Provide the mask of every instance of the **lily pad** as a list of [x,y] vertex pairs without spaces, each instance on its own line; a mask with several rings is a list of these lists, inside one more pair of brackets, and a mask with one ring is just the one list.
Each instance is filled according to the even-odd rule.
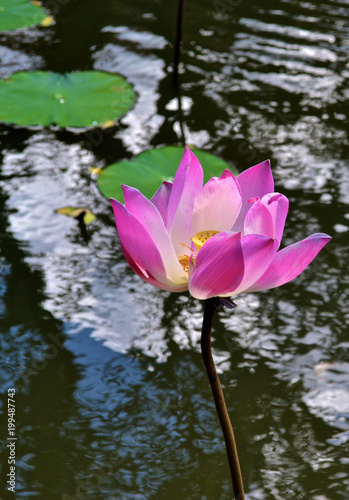
[[92,222],[96,219],[96,217],[90,209],[85,207],[75,207],[67,206],[69,207],[64,207],[56,209],[55,212],[58,213],[71,217],[75,218],[81,221],[86,225],[90,224]]
[[[135,157],[133,161],[122,161],[110,165],[102,170],[97,179],[97,185],[102,194],[107,198],[111,197],[119,200],[123,203],[123,196],[121,184],[129,185],[138,189],[149,199],[155,192],[163,181],[168,180],[173,181],[176,172],[182,157],[184,148],[177,146],[167,146],[159,149],[151,149],[143,152]],[[224,169],[230,169],[230,167],[226,162],[215,156],[203,150],[195,149],[194,152],[198,158],[204,170],[204,178],[205,182],[214,176],[220,176]]]
[[53,23],[53,18],[46,15],[44,10],[41,6],[39,2],[30,2],[27,0],[0,0],[0,31],[9,31],[32,26],[37,24],[41,24],[46,27]]
[[110,124],[111,120],[116,120],[131,108],[135,100],[135,93],[131,85],[122,76],[100,71],[87,71],[63,74],[40,71],[33,72],[18,72],[5,79],[0,80],[0,121],[7,123],[29,126],[47,126],[55,124],[61,127],[86,127]]

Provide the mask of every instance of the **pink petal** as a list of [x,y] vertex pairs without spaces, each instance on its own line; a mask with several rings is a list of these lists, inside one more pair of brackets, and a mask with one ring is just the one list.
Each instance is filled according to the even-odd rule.
[[264,195],[274,191],[274,183],[271,170],[270,160],[266,160],[261,163],[254,166],[244,171],[239,175],[237,179],[240,185],[242,192],[243,200],[246,201],[251,198],[257,197],[261,199]]
[[274,191],[274,183],[271,171],[270,162],[271,161],[267,160],[250,168],[241,173],[238,177],[237,180],[241,188],[242,196],[242,207],[238,218],[233,227],[233,231],[242,231],[244,226],[244,219],[251,206],[247,201],[254,198],[261,198],[265,195]]
[[264,273],[271,263],[274,258],[279,246],[279,242],[277,240],[264,235],[254,234],[243,236],[242,241],[242,247],[245,270],[243,280],[234,292],[233,295],[235,295],[242,292],[258,280]]
[[292,280],[298,276],[312,261],[324,246],[330,241],[331,237],[322,233],[318,233],[312,235],[301,241],[293,244],[283,249],[277,253],[269,267],[261,277],[245,291],[258,291],[272,288],[280,286]]
[[113,209],[117,228],[122,247],[126,250],[127,254],[131,257],[139,272],[143,274],[143,278],[148,278],[148,270],[159,279],[166,279],[166,274],[162,259],[159,251],[153,240],[147,231],[137,219],[117,200],[111,199]]
[[121,247],[124,254],[126,260],[134,272],[141,278],[146,282],[151,285],[160,289],[172,292],[182,292],[188,290],[188,284],[181,286],[170,285],[166,285],[158,281],[151,275],[148,272],[146,277],[143,271],[132,258],[121,243]]
[[230,296],[239,285],[244,275],[244,265],[240,233],[222,232],[213,237],[205,243],[198,253],[195,262],[192,256],[191,260],[189,274],[189,291],[191,295],[201,300],[216,296]]
[[195,200],[192,222],[193,226],[193,234],[206,230],[229,231],[232,227],[239,213],[241,206],[241,191],[236,179],[229,170],[225,170],[220,178],[213,178],[209,180],[199,192]]
[[274,231],[273,236],[278,239],[281,243],[285,223],[288,211],[289,205],[289,201],[286,196],[279,193],[272,193],[265,195],[262,199],[263,204],[267,207],[271,215],[273,222]]
[[[172,268],[168,264],[168,259],[160,253],[158,246],[154,240],[153,236],[134,215],[129,212],[121,203],[116,200],[110,199],[113,207],[116,224],[124,254],[128,256],[128,261],[137,274],[142,277],[145,281],[149,281],[153,278],[164,285],[176,287],[185,285],[187,278],[186,274],[182,269],[176,258],[179,268],[177,274],[171,272]],[[126,193],[127,198],[129,193]],[[132,266],[130,262],[132,259]]]
[[186,274],[179,263],[176,253],[171,242],[170,238],[160,214],[156,207],[138,190],[127,186],[122,186],[123,190],[126,209],[139,221],[146,230],[158,248],[168,276],[170,280],[183,284],[187,279]]
[[203,173],[202,168],[198,160],[188,147],[186,147],[178,169],[174,179],[172,190],[169,201],[168,207],[166,227],[171,237],[172,243],[176,250],[177,254],[181,254],[183,250],[181,243],[191,246],[190,236],[193,236],[192,227],[192,215],[195,199],[202,186],[203,178]]
[[244,234],[261,234],[274,238],[274,226],[273,222],[272,217],[268,209],[262,202],[259,198],[256,202],[251,202],[251,207],[246,216],[244,224]]
[[158,210],[165,224],[166,223],[167,217],[167,213],[169,200],[172,188],[172,183],[165,181],[161,185],[151,199],[151,201],[155,206]]

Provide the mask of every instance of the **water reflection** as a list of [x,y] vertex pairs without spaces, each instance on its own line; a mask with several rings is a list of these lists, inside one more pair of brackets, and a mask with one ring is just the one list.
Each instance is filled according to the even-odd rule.
[[[45,496],[56,489],[61,477],[65,477],[68,483],[74,480],[75,470],[60,459],[62,452],[75,447],[82,437],[72,433],[63,436],[64,425],[73,418],[76,408],[73,395],[76,382],[80,376],[78,368],[73,363],[74,355],[64,347],[65,337],[62,332],[62,324],[42,307],[44,296],[44,284],[41,273],[33,269],[25,263],[26,250],[8,229],[8,208],[3,206],[6,199],[1,191],[0,198],[2,206],[0,212],[1,253],[2,257],[1,279],[2,283],[1,292],[2,312],[0,320],[1,380],[1,397],[3,409],[7,408],[7,389],[14,386],[16,390],[16,434],[18,441],[16,498],[27,497],[29,483],[32,495]],[[2,478],[8,474],[7,449],[1,453],[1,466]],[[7,414],[4,410],[1,419],[2,430],[7,427]],[[1,498],[7,498],[6,483],[4,480],[1,489]]]

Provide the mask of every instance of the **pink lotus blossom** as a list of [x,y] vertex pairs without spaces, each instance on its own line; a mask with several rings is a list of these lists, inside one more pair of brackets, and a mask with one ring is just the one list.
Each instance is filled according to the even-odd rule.
[[219,178],[213,177],[203,186],[203,170],[196,156],[186,147],[173,183],[164,182],[150,200],[135,188],[123,186],[125,205],[116,200],[111,199],[122,249],[128,263],[138,276],[152,285],[168,291],[181,292],[189,289],[191,295],[201,300],[216,296],[231,297],[243,292],[253,292],[277,287],[294,279],[306,268],[331,238],[323,233],[314,234],[279,251],[289,203],[284,195],[274,192],[274,185],[269,159],[248,169],[235,178],[229,170],[225,170]]

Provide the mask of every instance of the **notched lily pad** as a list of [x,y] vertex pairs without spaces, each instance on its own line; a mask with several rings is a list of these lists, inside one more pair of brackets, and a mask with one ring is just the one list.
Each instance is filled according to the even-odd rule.
[[56,209],[55,212],[58,213],[75,218],[80,221],[81,221],[86,225],[90,224],[92,222],[96,219],[96,217],[90,209],[85,207],[75,207],[67,206],[69,207],[64,207]]
[[[133,161],[121,161],[110,165],[102,170],[98,176],[97,181],[98,188],[107,199],[111,197],[123,201],[123,196],[121,184],[129,185],[138,189],[149,199],[155,192],[163,181],[168,180],[172,181],[175,175],[183,154],[184,148],[179,146],[167,146],[162,148],[147,150],[135,157]],[[224,169],[230,169],[230,167],[226,162],[215,156],[205,151],[197,149],[193,149],[203,168],[205,182],[214,176],[220,176]]]
[[0,31],[10,31],[18,29],[25,28],[35,25],[40,24],[45,27],[49,26],[55,21],[52,17],[46,15],[44,10],[41,6],[41,3],[36,1],[31,2],[27,0],[0,0]]
[[0,80],[0,121],[25,126],[47,126],[55,124],[61,127],[71,127],[75,128],[102,126],[110,126],[133,106],[135,99],[135,93],[131,84],[126,81],[122,76],[101,71],[87,71],[63,74],[41,71],[32,72],[18,72],[5,79]]

